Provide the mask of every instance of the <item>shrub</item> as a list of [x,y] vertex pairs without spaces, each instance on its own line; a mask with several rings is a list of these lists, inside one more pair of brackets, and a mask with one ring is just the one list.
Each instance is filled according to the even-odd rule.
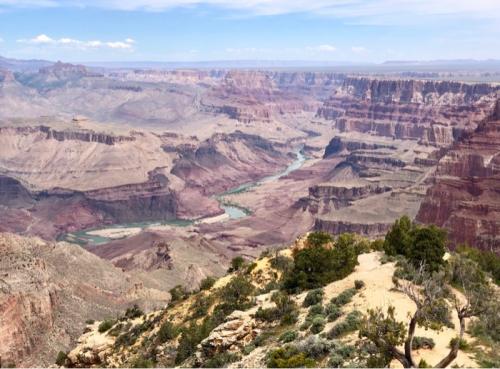
[[213,287],[214,283],[215,285],[216,279],[213,277],[209,276],[205,278],[200,282],[200,290],[208,290]]
[[422,359],[419,361],[418,368],[432,368],[432,366],[427,363],[424,359]]
[[340,310],[339,306],[333,303],[330,303],[326,305],[324,312],[327,316],[327,318],[329,322],[332,322],[338,319],[342,314],[341,310]]
[[207,313],[209,309],[212,304],[213,299],[209,296],[206,296],[202,294],[200,294],[195,299],[190,307],[191,312],[192,310],[191,318],[194,319],[202,317],[204,317]]
[[460,339],[457,337],[451,339],[449,344],[450,348],[456,345],[458,341],[458,348],[461,350],[466,350],[470,347],[469,346],[468,342],[464,339]]
[[271,300],[277,305],[274,307],[264,309],[260,307],[255,314],[255,318],[258,319],[269,322],[280,320],[280,324],[284,325],[288,324],[292,324],[297,321],[298,313],[297,308],[295,303],[286,293],[282,292],[276,292],[271,296]]
[[329,331],[327,335],[329,339],[337,338],[351,332],[358,330],[361,324],[362,315],[359,311],[355,310],[349,313],[346,317],[344,321],[338,323]]
[[220,290],[220,297],[223,303],[219,305],[219,309],[221,309],[227,316],[235,310],[244,310],[250,307],[251,305],[250,295],[254,292],[254,287],[245,277],[241,276],[236,277],[231,279],[229,283]]
[[335,297],[332,298],[330,302],[338,306],[342,306],[347,304],[351,301],[353,296],[357,293],[357,291],[354,287],[349,289],[345,290]]
[[480,249],[470,247],[466,245],[460,245],[457,249],[458,253],[478,263],[479,267],[484,271],[491,274],[492,277],[496,284],[500,284],[500,256],[491,251],[480,250]]
[[275,307],[268,308],[264,309],[261,307],[259,307],[254,316],[255,318],[256,319],[268,322],[272,322],[277,320],[280,318],[278,309]]
[[84,322],[88,325],[91,325],[95,323],[95,320],[91,319],[89,319]]
[[324,309],[320,302],[318,304],[310,306],[309,309],[308,315],[312,316],[319,315],[323,315],[324,313]]
[[344,359],[339,355],[335,353],[331,355],[328,362],[328,367],[333,368],[340,368],[344,362]]
[[319,288],[315,289],[308,292],[303,302],[303,307],[308,307],[312,305],[315,305],[322,302],[324,294],[324,293],[323,289]]
[[119,323],[115,325],[110,329],[109,328],[108,335],[116,337],[121,333],[124,327],[124,325],[123,323]]
[[244,265],[245,261],[243,257],[241,256],[236,256],[238,257],[234,257],[231,261],[230,267],[228,270],[229,273],[236,271],[237,271]]
[[312,320],[312,325],[311,323],[310,331],[314,334],[320,333],[324,329],[325,325],[325,318],[321,316],[315,316]]
[[416,336],[413,339],[412,344],[412,348],[413,350],[424,349],[432,349],[435,347],[435,343],[433,339],[432,338]]
[[358,290],[362,289],[365,285],[365,282],[361,280],[355,280],[354,285],[355,283],[355,289]]
[[372,241],[370,245],[371,250],[376,251],[383,251],[384,249],[384,240],[382,239],[378,239],[373,241]]
[[169,290],[169,292],[171,296],[171,301],[172,303],[178,301],[187,297],[187,291],[180,285],[178,285]]
[[308,337],[298,342],[293,345],[299,352],[304,353],[308,357],[316,359],[319,359],[323,357],[328,354],[331,348],[331,343],[324,339],[316,336],[308,336]]
[[384,244],[384,250],[387,255],[395,256],[399,254],[402,255],[406,255],[408,250],[411,246],[411,241],[410,232],[412,229],[412,225],[411,221],[408,216],[403,216],[399,219],[397,219],[391,228],[388,232],[385,237]]
[[116,320],[105,320],[101,322],[98,327],[98,331],[99,333],[103,333],[109,330],[116,322]]
[[286,331],[279,337],[279,341],[283,342],[284,343],[288,343],[294,341],[298,336],[298,332],[294,331]]
[[252,271],[257,267],[257,263],[253,262],[247,266],[245,273],[247,274],[251,274]]
[[289,257],[282,255],[278,254],[270,260],[270,263],[271,267],[275,269],[283,272],[287,272],[292,269],[293,265],[293,261],[294,260]]
[[127,308],[126,312],[125,313],[125,318],[130,319],[134,319],[143,315],[144,315],[144,313],[139,307],[137,304],[134,304],[133,307]]
[[144,357],[142,355],[133,360],[130,366],[132,368],[151,368],[155,367],[155,363],[150,359],[148,359]]
[[165,321],[160,327],[157,336],[158,339],[160,344],[173,339],[177,337],[178,336],[180,332],[179,328],[174,325],[171,321]]
[[308,246],[298,251],[294,252],[294,264],[292,269],[284,275],[284,288],[293,292],[297,292],[302,290],[318,288],[336,280],[342,279],[351,273],[357,263],[357,255],[353,244],[336,245],[335,247],[325,246],[323,242],[315,241],[307,242]]
[[312,247],[324,246],[325,245],[333,242],[333,240],[331,235],[325,232],[311,232],[307,237],[306,242],[307,246]]
[[425,227],[418,227],[413,230],[411,234],[412,240],[412,245],[406,255],[412,264],[417,268],[422,262],[425,264],[427,271],[434,272],[441,268],[445,262],[443,259],[445,253],[446,235],[445,231],[433,225]]
[[256,337],[255,338],[252,343],[255,347],[259,347],[264,346],[270,337],[272,337],[272,332],[266,331],[264,331]]
[[212,357],[205,361],[202,365],[203,368],[222,368],[226,366],[228,364],[237,361],[239,358],[239,356],[233,353],[226,352],[222,352],[216,354]]
[[65,352],[61,351],[59,351],[56,358],[55,364],[59,366],[65,366],[66,361],[67,359],[67,355]]
[[317,366],[314,360],[305,356],[305,354],[297,352],[296,348],[291,347],[279,348],[268,353],[267,366],[269,368],[313,368]]

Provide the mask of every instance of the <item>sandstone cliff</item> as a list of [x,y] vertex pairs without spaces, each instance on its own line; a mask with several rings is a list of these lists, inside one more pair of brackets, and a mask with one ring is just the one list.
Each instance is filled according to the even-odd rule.
[[476,247],[500,253],[500,116],[497,102],[496,111],[492,117],[481,123],[475,131],[470,133],[454,145],[450,150],[439,162],[433,186],[429,189],[417,216],[417,220],[426,223],[433,223],[447,228],[453,245],[465,242]]
[[496,101],[495,97],[500,87],[487,84],[467,84],[456,82],[423,81],[411,80],[382,80],[357,77],[349,77],[344,80],[342,85],[318,111],[317,116],[329,120],[335,120],[334,126],[343,132],[356,131],[403,139],[413,139],[439,146],[451,145],[464,131],[472,131],[479,122],[489,114]]
[[102,319],[107,316],[113,315],[136,302],[148,308],[164,303],[169,297],[168,293],[144,288],[141,283],[111,264],[99,258],[76,245],[64,243],[49,243],[36,238],[26,238],[7,233],[0,233],[0,355],[3,365],[30,366],[39,366],[52,364],[58,351],[64,351],[73,345],[75,339],[81,334],[87,319]]

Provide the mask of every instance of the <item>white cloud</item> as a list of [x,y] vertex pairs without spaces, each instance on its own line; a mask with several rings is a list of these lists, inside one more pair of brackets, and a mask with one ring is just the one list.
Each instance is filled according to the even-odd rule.
[[20,39],[16,41],[21,43],[44,46],[77,48],[82,50],[89,49],[103,48],[127,50],[133,50],[134,39],[128,38],[123,41],[106,41],[96,40],[84,41],[66,37],[57,39],[52,38],[43,33],[30,39]]
[[4,41],[4,39],[0,37],[0,43],[3,43]]

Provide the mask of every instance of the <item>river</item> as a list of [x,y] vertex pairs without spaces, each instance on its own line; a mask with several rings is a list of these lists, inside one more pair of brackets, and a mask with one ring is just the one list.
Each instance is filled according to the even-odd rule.
[[[167,221],[150,221],[110,225],[105,227],[88,229],[64,235],[61,240],[84,245],[99,245],[104,244],[112,240],[127,237],[139,233],[144,229],[152,226],[167,225],[183,227],[194,224],[197,220],[193,220],[174,219]],[[227,215],[224,220],[238,219],[247,216],[251,213],[248,209],[242,207],[228,202],[225,196],[240,193],[269,182],[276,181],[283,177],[300,168],[306,160],[306,158],[301,149],[295,152],[296,158],[286,169],[273,175],[262,178],[259,181],[246,183],[215,196],[221,207]]]

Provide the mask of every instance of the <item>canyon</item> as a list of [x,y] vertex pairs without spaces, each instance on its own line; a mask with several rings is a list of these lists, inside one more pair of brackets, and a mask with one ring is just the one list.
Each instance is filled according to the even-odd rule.
[[[19,365],[48,364],[57,351],[69,348],[81,332],[85,319],[101,319],[136,302],[146,302],[145,309],[167,302],[170,288],[180,284],[194,290],[206,276],[221,276],[235,255],[253,259],[266,249],[283,247],[312,229],[337,234],[350,231],[373,239],[384,235],[395,220],[405,214],[419,223],[440,225],[448,230],[451,248],[463,243],[499,254],[500,204],[500,85],[410,78],[405,75],[376,76],[322,71],[268,70],[104,70],[58,62],[31,69],[14,69],[7,64],[0,71],[0,247],[2,266],[0,305],[2,324],[0,356]],[[67,279],[72,264],[81,273]],[[29,279],[33,294],[23,289]],[[51,336],[52,347],[40,344]],[[232,207],[239,215],[233,216],[226,210]],[[83,299],[89,303],[74,306]]]

